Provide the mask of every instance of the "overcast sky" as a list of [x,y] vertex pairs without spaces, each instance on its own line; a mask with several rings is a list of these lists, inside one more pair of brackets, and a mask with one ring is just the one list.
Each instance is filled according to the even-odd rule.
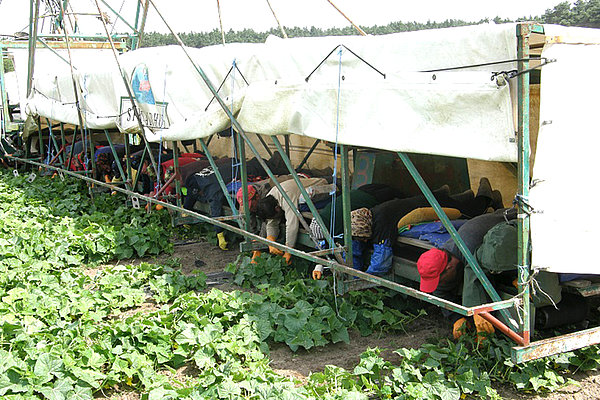
[[[482,0],[331,0],[335,5],[357,24],[362,26],[385,25],[393,21],[410,22],[443,21],[447,19],[459,19],[467,21],[476,21],[486,18],[502,17],[514,19],[526,16],[538,16],[557,5],[561,0],[505,0],[500,2]],[[177,32],[203,32],[219,28],[219,17],[216,0],[153,0],[167,21]],[[269,0],[280,22],[285,26],[314,26],[324,28],[334,26],[347,26],[348,22],[325,0]],[[260,32],[278,26],[266,0],[219,0],[221,7],[221,16],[224,29],[240,30],[248,27]],[[0,0],[0,34],[11,34],[27,27],[29,15],[29,0]],[[134,25],[137,0],[104,0],[115,10],[121,10],[123,17]],[[103,33],[103,27],[91,17],[79,16],[79,25],[86,28],[83,33]],[[151,5],[146,31],[168,32]],[[75,12],[97,12],[94,0],[70,0]],[[114,32],[128,32],[128,27],[116,19],[102,1],[98,0],[102,10],[108,12],[112,21],[117,20]]]

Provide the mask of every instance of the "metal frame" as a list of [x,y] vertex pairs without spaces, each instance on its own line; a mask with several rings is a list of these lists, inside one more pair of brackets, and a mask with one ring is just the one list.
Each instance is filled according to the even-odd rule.
[[[126,189],[63,170],[67,174],[155,204],[159,204],[177,213],[186,213],[200,221],[212,224],[243,236],[247,239],[262,245],[269,245],[310,261],[330,267],[337,274],[344,274],[356,277],[373,284],[389,288],[466,316],[478,314],[489,321],[518,344],[513,350],[513,360],[520,362],[564,351],[571,350],[600,342],[600,327],[538,342],[531,342],[529,283],[531,272],[529,252],[529,217],[523,204],[518,203],[518,287],[519,295],[507,300],[502,300],[460,238],[431,192],[406,154],[397,153],[400,158],[454,240],[494,303],[471,307],[465,307],[384,278],[373,276],[352,268],[350,221],[350,164],[347,146],[340,145],[344,226],[344,246],[338,248],[301,183],[289,158],[290,142],[286,135],[283,147],[276,136],[272,136],[272,141],[300,189],[326,237],[329,248],[309,253],[272,242],[248,231],[249,220],[246,163],[246,145],[251,150],[290,206],[295,207],[260,154],[200,66],[196,64],[187,52],[180,38],[168,25],[156,7],[153,0],[145,0],[144,5],[144,20],[149,5],[153,6],[175,38],[193,66],[229,118],[234,132],[232,139],[237,147],[242,173],[244,215],[236,218],[237,227],[223,222],[229,218],[217,217],[213,218],[181,208],[179,178],[176,181],[177,205],[172,204],[134,192],[140,174],[129,187],[126,181]],[[521,73],[516,76],[518,99],[518,147],[519,151],[518,176],[518,194],[520,199],[527,199],[529,192],[530,167],[529,162],[529,74]],[[543,33],[542,26],[527,23],[517,24],[518,54],[518,71],[523,72],[529,71],[529,35],[534,32]],[[202,147],[217,176],[220,185],[235,217],[236,209],[205,141],[200,140]],[[33,54],[36,48],[33,44],[37,39],[33,30],[35,25],[33,19],[30,29],[30,73],[34,72]],[[57,170],[61,168],[11,156],[13,160]],[[173,141],[175,175],[179,177],[178,143]],[[140,37],[143,30],[137,30],[142,4],[139,0],[134,32]],[[39,11],[39,0],[31,0],[31,18]],[[489,313],[498,310],[511,327],[505,325]],[[124,178],[132,175],[128,157],[127,174],[120,164],[120,172]],[[508,312],[508,308],[514,308],[520,317],[518,323]],[[300,165],[304,164],[320,141],[316,141]],[[272,154],[261,136],[259,140],[270,155]],[[304,228],[309,231],[305,221],[295,210]],[[115,52],[115,45],[107,34],[111,47]],[[326,254],[333,255],[337,260],[321,256]],[[346,286],[340,278],[342,291]],[[143,151],[149,152],[148,142]],[[126,140],[127,155],[130,143]],[[128,88],[127,80],[123,76],[124,82]],[[319,248],[319,244],[315,241],[315,247]],[[345,254],[345,262],[341,253]]]

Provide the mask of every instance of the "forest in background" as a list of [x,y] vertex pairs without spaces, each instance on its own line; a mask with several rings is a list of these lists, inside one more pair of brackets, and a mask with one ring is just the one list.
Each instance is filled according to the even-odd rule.
[[[515,21],[497,17],[491,20],[469,21],[450,19],[440,22],[429,21],[425,23],[413,22],[393,22],[384,26],[360,26],[367,33],[373,35],[379,35],[411,31],[470,25],[491,22],[500,23],[530,21],[535,21],[541,23],[583,27],[600,28],[600,0],[579,0],[572,5],[568,2],[561,2],[553,8],[547,10],[543,15],[535,17],[531,16],[520,18]],[[314,27],[307,28],[293,27],[283,27],[289,38],[298,37],[334,36],[357,35],[357,31],[353,27],[323,29]],[[226,43],[240,42],[245,43],[263,43],[269,35],[282,36],[281,31],[277,28],[264,32],[256,32],[250,29],[245,29],[241,31],[225,31],[225,39]],[[221,31],[216,29],[210,32],[202,33],[181,33],[180,36],[185,45],[198,48],[222,43]],[[177,44],[174,38],[169,34],[164,34],[153,32],[144,33],[141,47],[148,47]]]

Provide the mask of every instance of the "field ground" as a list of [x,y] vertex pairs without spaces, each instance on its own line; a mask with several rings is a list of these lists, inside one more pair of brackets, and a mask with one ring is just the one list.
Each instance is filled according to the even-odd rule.
[[[287,345],[280,343],[271,344],[270,360],[272,368],[279,374],[305,381],[311,373],[321,371],[327,365],[334,365],[350,370],[356,366],[360,356],[366,349],[377,347],[383,350],[381,354],[387,360],[393,363],[400,357],[392,351],[399,348],[418,348],[429,341],[450,337],[449,328],[437,308],[431,305],[424,305],[428,315],[423,315],[406,327],[406,332],[374,334],[364,338],[356,332],[351,332],[349,344],[339,343],[314,348],[308,351],[301,349],[296,352],[291,351]],[[227,251],[221,251],[212,243],[202,241],[194,243],[176,245],[172,255],[162,255],[145,261],[164,261],[170,258],[179,258],[181,265],[181,272],[188,274],[197,269],[202,270],[208,276],[219,276],[228,263],[235,262],[239,254],[237,248],[231,248]],[[512,387],[500,385],[494,387],[503,398],[511,400],[577,400],[600,399],[600,372],[596,371],[577,372],[571,377],[575,382],[555,392],[542,395],[530,395],[518,392]],[[226,291],[241,289],[226,279],[212,279],[215,284],[210,286]],[[136,393],[115,393],[102,398],[114,400],[137,400],[141,397]],[[193,367],[184,367],[177,372],[183,374],[193,374]],[[137,309],[126,313],[137,312],[141,309]],[[147,308],[145,304],[142,309]]]

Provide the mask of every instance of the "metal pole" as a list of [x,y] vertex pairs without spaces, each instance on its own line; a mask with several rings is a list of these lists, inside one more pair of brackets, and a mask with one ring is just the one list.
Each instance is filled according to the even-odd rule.
[[142,174],[141,170],[142,170],[143,163],[145,162],[145,157],[148,151],[148,147],[144,147],[140,161],[138,165],[136,176],[133,182],[132,187],[134,191],[137,189],[137,185]]
[[351,205],[350,192],[351,188],[350,181],[350,168],[348,150],[347,146],[342,144],[340,147],[342,168],[341,166],[342,190],[343,216],[343,227],[344,241],[346,249],[346,265],[352,267],[353,265],[352,242],[351,225]]
[[350,20],[337,6],[335,6],[331,0],[326,0],[348,21],[362,36],[366,36],[367,34],[359,27]]
[[[132,178],[131,180],[132,175],[131,164],[130,155],[131,157],[130,149],[131,151],[130,146],[129,135],[125,133],[124,137],[125,147],[125,157],[126,163],[127,175],[122,177],[123,181],[127,180],[130,184],[132,184]],[[131,190],[134,191],[136,187],[132,186],[131,186]]]
[[146,21],[147,17],[149,2],[146,0],[143,11],[142,18],[139,28],[138,35],[138,39],[136,45],[138,48],[142,45],[145,26]]
[[[525,73],[517,77],[518,107],[518,193],[520,199],[527,201],[529,197],[529,182],[530,178],[529,151],[530,146],[529,131],[529,74]],[[530,271],[529,248],[529,238],[530,220],[522,202],[517,202],[518,212],[518,289],[521,294],[523,311],[522,334],[525,346],[530,343],[530,290],[529,281]],[[518,24],[517,28],[518,48],[518,58],[524,60],[518,62],[518,71],[529,69],[529,62],[525,60],[529,57],[529,37],[532,27],[528,24]]]
[[[289,171],[297,185],[309,208],[314,218],[315,218],[331,249],[335,248],[335,244],[333,238],[324,223],[309,195],[304,187],[285,152],[276,136],[271,136],[272,140],[274,143]],[[306,230],[310,233],[310,230],[303,217],[299,219]]]
[[[139,25],[141,6],[142,0],[137,0],[137,4],[135,17],[134,28],[134,32],[137,32]],[[138,48],[138,36],[133,36],[132,38],[131,45],[131,49],[134,50]]]
[[[116,11],[104,0],[100,0],[113,14],[130,28],[134,33],[138,34],[138,32],[136,28],[135,28],[126,20]],[[98,10],[101,17],[101,11],[99,7],[98,6]],[[110,34],[107,30],[107,36],[110,37]]]
[[27,96],[29,97],[31,93],[32,89],[32,82],[34,73],[36,41],[37,35],[39,15],[39,6],[40,0],[31,0],[30,5],[30,14],[29,37],[29,43],[28,66]]
[[113,157],[117,165],[119,172],[121,175],[121,179],[125,185],[128,190],[131,190],[131,188],[127,179],[126,179],[124,171],[121,164],[121,159],[119,158],[115,148],[114,147],[112,140],[108,131],[105,128],[104,132],[105,134],[113,155]]
[[179,160],[180,153],[177,140],[172,142],[173,146],[174,166],[174,173],[176,178],[175,180],[175,184],[176,202],[178,206],[181,206],[182,201],[181,196],[181,176]]
[[268,0],[266,0],[269,7],[276,21],[283,36],[283,37],[287,39],[288,37],[276,14],[274,10],[271,5],[270,1]]
[[217,2],[218,13],[220,28],[222,39],[222,44],[224,45],[226,44],[224,31],[223,28],[221,14],[221,9],[219,0],[216,0]]
[[237,136],[238,153],[240,160],[240,169],[242,189],[244,211],[243,220],[243,228],[247,231],[250,227],[250,213],[248,199],[248,182],[247,171],[246,152],[244,139],[240,137],[238,133],[234,131],[235,138]]
[[43,158],[45,152],[43,148],[44,145],[42,132],[41,127],[41,118],[37,116],[37,124],[38,138],[39,142],[38,144],[38,148],[40,155],[40,162],[43,162]]
[[272,157],[273,153],[264,140],[261,135],[257,134],[256,135],[258,139],[265,149],[266,151],[269,155],[269,157]]
[[4,138],[4,133],[7,132],[8,126],[8,122],[10,119],[10,115],[8,105],[8,101],[7,94],[5,86],[4,63],[4,54],[5,48],[0,46],[0,105],[3,107],[0,111],[0,131],[2,134],[2,138]]
[[53,128],[49,119],[47,117],[46,119],[47,124],[48,126],[49,134],[49,138],[48,149],[50,146],[50,141],[52,141],[52,145],[53,144],[58,156],[61,163],[65,163],[63,158],[60,154],[60,148],[53,134]]
[[[204,152],[212,167],[218,182],[220,186],[231,209],[233,215],[237,215],[237,210],[231,197],[227,189],[226,184],[223,179],[221,174],[211,154],[203,139],[200,139],[200,142],[203,148]],[[238,219],[238,223],[241,227],[241,223]]]
[[314,151],[321,141],[320,139],[316,139],[315,141],[297,168],[298,170],[302,168]]

